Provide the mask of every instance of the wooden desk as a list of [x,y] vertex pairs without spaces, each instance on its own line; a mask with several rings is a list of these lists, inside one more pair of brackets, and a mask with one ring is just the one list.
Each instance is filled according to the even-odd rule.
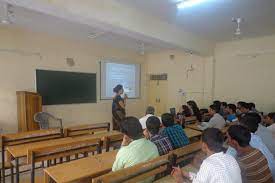
[[112,168],[113,163],[114,163],[117,152],[118,151],[110,151],[112,152],[107,152],[89,157],[73,161],[44,169],[44,183],[49,183],[51,179],[52,180],[53,180],[57,183],[66,183],[83,179],[90,177],[96,177],[109,172]]
[[[100,138],[103,140],[107,137],[113,135],[121,133],[117,131],[112,131],[110,132],[99,133],[97,134],[91,135],[87,135],[75,137],[74,138],[72,137],[61,138],[52,140],[48,140],[39,142],[29,143],[7,147],[7,154],[8,162],[12,162],[11,161],[13,157],[15,160],[15,166],[16,170],[19,170],[19,158],[26,157],[28,152],[28,149],[35,148],[40,148],[52,146],[65,144],[67,143],[79,141],[86,140],[94,138]],[[19,182],[19,171],[16,171],[16,182]]]
[[[198,124],[192,124],[184,126],[187,127],[184,129],[189,129],[187,128],[195,130],[200,131],[202,132],[203,130],[198,127]],[[227,126],[221,129],[221,130],[223,134],[225,134],[230,126]]]
[[[170,175],[167,176],[162,178],[154,182],[157,183],[176,183],[175,179]],[[190,164],[189,165],[185,165],[187,166],[180,168],[183,170],[188,172],[192,172],[196,173],[199,171]],[[190,181],[186,179],[186,182],[192,182]]]
[[195,129],[185,128],[184,130],[188,138],[191,139],[195,137],[199,137],[203,134],[202,133],[201,131],[193,130]]
[[185,126],[185,129],[189,129],[187,128],[199,131],[204,131],[199,128],[197,123],[194,124],[190,124]]

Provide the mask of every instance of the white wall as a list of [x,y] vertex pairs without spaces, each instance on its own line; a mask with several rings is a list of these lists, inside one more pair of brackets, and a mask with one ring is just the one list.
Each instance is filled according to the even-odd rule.
[[[148,54],[146,58],[147,70],[148,74],[153,74],[168,73],[168,101],[167,108],[174,107],[178,107],[183,104],[184,104],[189,100],[195,100],[200,107],[207,107],[212,99],[211,95],[212,81],[212,69],[213,59],[209,57],[207,58],[194,55],[187,54],[182,51],[175,50],[173,51],[163,51],[161,52]],[[183,96],[178,93],[179,89],[183,89],[186,94],[187,95]],[[188,78],[187,75],[187,70],[193,65],[194,71],[188,73]],[[175,55],[173,60],[170,59],[169,55]]]
[[[24,30],[12,28],[8,28],[0,27],[0,81],[1,85],[0,90],[0,128],[3,128],[5,132],[12,132],[17,131],[16,91],[22,90],[31,91],[35,91],[35,69],[46,69],[98,73],[97,78],[99,79],[99,60],[106,58],[112,58],[128,62],[138,63],[142,63],[142,86],[144,85],[144,57],[131,52],[93,43],[80,42],[76,40],[71,40],[63,38],[51,36],[46,34],[31,32]],[[63,119],[65,126],[83,123],[94,123],[98,122],[111,121],[111,101],[98,101],[98,104],[83,104],[67,105],[45,106],[43,109]],[[140,117],[144,114],[145,102],[144,91],[142,87],[142,98],[129,101],[127,107],[128,114]],[[76,63],[74,67],[67,66],[65,59],[68,57],[74,58]],[[31,53],[41,53],[41,57]],[[6,50],[17,50],[14,52],[7,52]],[[99,96],[99,80],[98,81],[98,93]]]
[[216,63],[215,98],[218,99],[231,102],[235,102],[239,100],[250,101],[255,102],[259,109],[265,112],[275,111],[275,36],[268,36],[259,38],[243,40],[218,44],[215,50]]

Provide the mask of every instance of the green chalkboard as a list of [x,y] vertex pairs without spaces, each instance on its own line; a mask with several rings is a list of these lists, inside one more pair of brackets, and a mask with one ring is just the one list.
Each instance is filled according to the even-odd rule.
[[36,85],[37,91],[42,97],[42,101],[43,105],[71,104],[90,103],[96,103],[97,99],[96,90],[96,73],[88,73],[68,72],[60,71],[40,70],[36,70]]

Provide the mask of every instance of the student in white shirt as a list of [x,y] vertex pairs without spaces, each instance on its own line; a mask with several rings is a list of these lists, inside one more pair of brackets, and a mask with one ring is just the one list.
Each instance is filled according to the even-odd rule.
[[218,129],[214,128],[208,128],[203,132],[202,137],[202,151],[207,154],[207,158],[205,159],[200,167],[199,172],[196,174],[189,172],[182,171],[180,168],[176,168],[172,171],[172,175],[175,179],[177,183],[184,183],[184,177],[189,178],[194,183],[241,183],[242,181],[241,175],[241,171],[237,162],[232,156],[225,154],[222,150],[224,139],[222,132]]
[[142,129],[145,130],[146,128],[146,122],[149,117],[154,116],[155,111],[154,107],[150,106],[148,106],[146,110],[145,116],[139,119],[140,122],[142,126]]
[[214,105],[210,105],[209,110],[209,112],[212,117],[209,121],[210,122],[204,122],[200,124],[202,125],[199,125],[199,129],[200,127],[203,131],[204,130],[208,128],[216,128],[220,129],[224,128],[226,124],[225,120],[219,113],[219,109],[218,107]]

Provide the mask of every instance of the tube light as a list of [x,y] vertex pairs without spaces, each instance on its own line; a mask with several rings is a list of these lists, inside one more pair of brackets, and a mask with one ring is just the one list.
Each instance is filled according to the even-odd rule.
[[182,1],[177,4],[177,8],[180,9],[191,7],[202,3],[207,0],[184,0]]

